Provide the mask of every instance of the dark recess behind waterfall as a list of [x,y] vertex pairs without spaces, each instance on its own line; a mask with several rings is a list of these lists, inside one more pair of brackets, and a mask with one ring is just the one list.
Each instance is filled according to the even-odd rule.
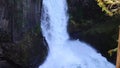
[[120,15],[113,16],[111,17],[107,16],[97,4],[98,3],[94,0],[67,0],[68,2],[69,15],[70,17],[68,27],[68,31],[71,38],[72,39],[80,39],[80,40],[89,44],[96,49],[97,49],[98,52],[103,53],[101,54],[107,58],[107,59],[115,64],[116,60],[116,51],[111,57],[108,53],[108,50],[112,49],[117,47],[117,41],[116,41],[118,38],[118,25],[120,25]]

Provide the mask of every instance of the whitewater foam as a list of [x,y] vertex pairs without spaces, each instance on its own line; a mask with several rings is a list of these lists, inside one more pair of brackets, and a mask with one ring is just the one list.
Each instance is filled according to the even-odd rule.
[[105,59],[101,54],[96,52],[96,50],[91,47],[89,45],[78,40],[69,40],[69,36],[67,32],[67,27],[68,17],[69,19],[67,12],[67,5],[66,0],[43,0],[42,16],[41,19],[41,26],[43,34],[49,46],[49,53],[47,57],[47,58],[43,64],[38,67],[41,68],[114,68],[116,67]]

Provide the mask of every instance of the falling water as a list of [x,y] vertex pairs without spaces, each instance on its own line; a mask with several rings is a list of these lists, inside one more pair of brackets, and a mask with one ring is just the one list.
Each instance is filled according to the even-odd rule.
[[38,68],[115,68],[115,66],[106,60],[107,59],[100,55],[102,54],[96,52],[96,50],[91,47],[87,44],[79,41],[80,40],[69,40],[69,36],[67,32],[67,24],[68,20],[67,9],[67,5],[66,0],[43,0],[43,5],[41,21],[41,26],[43,34],[45,38],[46,39],[49,46],[49,53],[47,58],[44,63]]

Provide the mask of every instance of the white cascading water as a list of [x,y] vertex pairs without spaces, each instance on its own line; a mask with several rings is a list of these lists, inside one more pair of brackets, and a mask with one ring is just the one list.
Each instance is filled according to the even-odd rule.
[[115,68],[115,66],[106,60],[107,59],[100,55],[102,54],[96,52],[96,50],[89,46],[89,45],[79,41],[80,40],[69,40],[69,36],[67,32],[67,24],[68,20],[67,9],[67,5],[66,0],[43,0],[43,5],[41,21],[41,26],[43,34],[49,46],[49,53],[46,60],[45,61],[39,68]]

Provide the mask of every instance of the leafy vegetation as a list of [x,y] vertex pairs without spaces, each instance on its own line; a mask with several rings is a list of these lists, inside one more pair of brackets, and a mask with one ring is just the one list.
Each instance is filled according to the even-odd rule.
[[101,7],[103,12],[104,10],[106,14],[110,16],[112,16],[116,14],[120,14],[120,1],[118,0],[96,0],[98,3],[99,7]]

